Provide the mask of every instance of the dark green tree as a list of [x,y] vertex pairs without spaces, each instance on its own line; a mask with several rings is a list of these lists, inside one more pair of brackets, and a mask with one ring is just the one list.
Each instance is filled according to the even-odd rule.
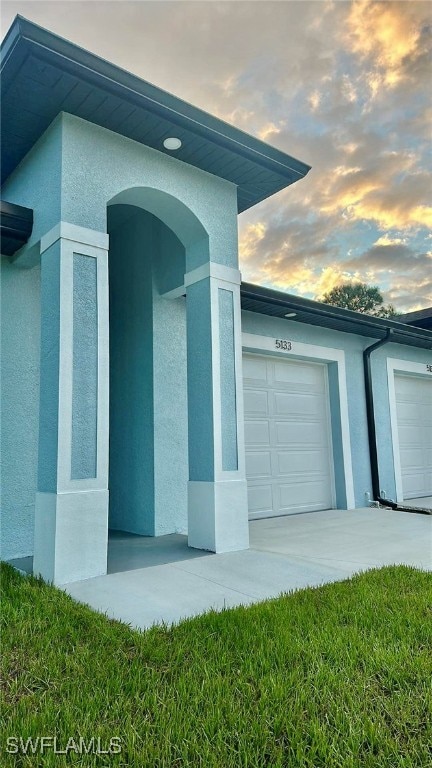
[[353,310],[359,312],[385,318],[392,318],[397,317],[398,313],[392,304],[384,305],[382,294],[377,286],[369,286],[365,283],[344,283],[327,292],[322,299],[323,302],[331,305]]

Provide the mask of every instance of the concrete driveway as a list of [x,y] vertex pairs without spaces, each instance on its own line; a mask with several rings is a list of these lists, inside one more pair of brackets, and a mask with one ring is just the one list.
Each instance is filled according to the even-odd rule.
[[157,538],[146,538],[125,534],[114,534],[109,542],[109,575],[67,585],[63,587],[71,596],[112,617],[139,628],[146,628],[159,622],[173,623],[209,610],[251,603],[277,596],[283,592],[340,580],[367,569],[392,564],[405,564],[432,571],[432,517],[383,509],[366,508],[349,511],[332,510],[250,522],[251,548],[246,551],[217,555],[187,548],[186,536],[174,535]]

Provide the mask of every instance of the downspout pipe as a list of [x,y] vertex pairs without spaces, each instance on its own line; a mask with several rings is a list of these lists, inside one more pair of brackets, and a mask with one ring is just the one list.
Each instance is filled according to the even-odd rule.
[[367,421],[369,448],[373,496],[374,500],[393,509],[397,509],[397,503],[381,497],[379,474],[376,429],[371,366],[370,356],[372,352],[390,342],[393,334],[393,329],[387,329],[385,337],[367,347],[363,352],[364,377]]

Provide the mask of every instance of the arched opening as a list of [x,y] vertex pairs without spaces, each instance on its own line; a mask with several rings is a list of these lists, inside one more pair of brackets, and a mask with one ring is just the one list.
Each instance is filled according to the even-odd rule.
[[164,192],[147,188],[126,190],[109,202],[107,211],[108,231],[110,238],[109,264],[110,306],[110,404],[109,529],[150,536],[187,531],[188,440],[186,310],[184,296],[168,300],[163,294],[183,285],[185,272],[199,265],[199,259],[207,260],[208,238],[200,222],[184,204]]
[[165,191],[149,187],[135,187],[123,191],[112,198],[108,203],[108,210],[115,205],[126,205],[136,207],[147,212],[157,218],[173,232],[185,248],[186,270],[190,271],[209,260],[209,239],[208,234],[200,221],[187,205]]

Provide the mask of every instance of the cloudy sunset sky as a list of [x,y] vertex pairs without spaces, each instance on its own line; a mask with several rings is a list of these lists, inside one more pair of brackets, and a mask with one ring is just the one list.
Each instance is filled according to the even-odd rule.
[[385,297],[401,312],[432,305],[432,210],[430,206],[431,136],[432,115],[430,43],[431,3],[358,0],[266,0],[129,2],[93,0],[85,2],[16,2],[2,2],[1,26],[2,38],[17,13],[253,134],[313,167],[305,179],[239,216],[240,253],[243,278],[315,299],[345,279],[358,279],[380,287]]

